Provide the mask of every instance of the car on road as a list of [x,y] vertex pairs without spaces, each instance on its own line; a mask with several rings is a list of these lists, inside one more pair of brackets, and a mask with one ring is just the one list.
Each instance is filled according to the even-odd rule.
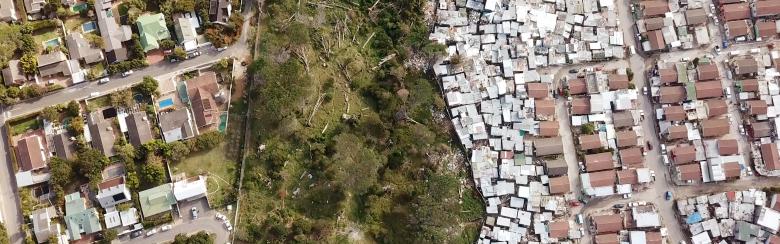
[[165,224],[167,225],[163,225],[161,228],[161,232],[162,231],[164,232],[172,229],[172,225],[170,224]]
[[615,204],[614,203],[613,208],[620,209],[624,208],[625,205],[623,204]]
[[139,237],[144,234],[142,230],[138,230],[138,231],[131,232],[130,237],[131,239]]
[[226,47],[222,47],[215,49],[220,52],[224,51],[228,48]]
[[576,222],[579,224],[583,224],[584,222],[582,214],[577,214],[576,217]]
[[226,220],[225,222],[224,220],[224,224],[226,228],[228,231],[232,231],[233,228],[230,222]]
[[198,212],[199,212],[197,208],[196,207],[192,207],[191,209],[192,219],[198,219]]
[[100,92],[92,92],[91,94],[90,92],[90,97],[92,97],[92,98],[100,96]]
[[122,77],[127,77],[131,75],[131,73],[132,75],[134,71],[133,70],[129,70],[127,71],[122,73]]
[[151,236],[157,233],[159,231],[155,228],[152,229],[146,232],[146,236],[149,237],[147,236]]
[[104,84],[109,82],[110,81],[109,77],[106,77],[102,78],[98,80],[98,84]]
[[665,198],[667,201],[672,199],[672,192],[670,191],[666,191],[665,196]]

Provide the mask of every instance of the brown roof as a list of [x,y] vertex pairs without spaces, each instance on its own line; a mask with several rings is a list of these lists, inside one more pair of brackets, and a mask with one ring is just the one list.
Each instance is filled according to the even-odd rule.
[[590,114],[590,99],[587,97],[578,97],[573,99],[571,103],[571,110],[573,115],[583,115]]
[[655,31],[651,31],[647,32],[647,39],[649,40],[650,44],[650,51],[664,49],[666,46],[664,39],[662,30],[653,30]]
[[686,21],[688,25],[696,25],[704,23],[706,23],[707,19],[707,15],[704,9],[703,8],[700,8],[696,9],[688,9],[685,13]]
[[711,98],[720,97],[723,95],[722,85],[721,81],[717,80],[713,81],[697,82],[696,81],[695,86],[696,95],[697,99]]
[[638,184],[638,177],[635,169],[623,169],[625,170],[621,170],[617,171],[617,176],[619,184]]
[[780,1],[774,0],[770,0],[766,1],[757,1],[755,4],[756,13],[756,17],[763,17],[776,15],[780,14]]
[[717,145],[718,151],[720,155],[728,155],[737,154],[739,149],[738,144],[736,139],[721,139],[717,141]]
[[537,117],[544,116],[553,116],[555,113],[555,108],[554,101],[552,100],[536,100],[534,101],[535,105],[535,112]]
[[551,238],[563,238],[568,237],[569,227],[569,223],[566,221],[554,221],[549,223],[549,234]]
[[592,172],[615,168],[614,161],[611,152],[605,152],[603,153],[585,155],[585,160],[584,164],[587,172]]
[[587,93],[587,82],[582,78],[578,78],[576,79],[572,79],[568,81],[568,87],[570,96],[571,95],[576,95],[583,94]]
[[739,3],[722,5],[721,8],[723,19],[727,21],[746,19],[750,17],[751,12],[749,4],[747,2],[743,3]]
[[762,37],[771,37],[777,35],[777,29],[775,21],[758,21],[760,22],[756,22],[755,27],[757,31],[757,36]]
[[[769,237],[766,244],[780,244],[780,236],[776,235],[773,235]],[[780,209],[775,209],[779,211],[780,211]]]
[[43,168],[45,163],[44,153],[42,138],[36,135],[25,137],[19,140],[16,147],[17,151],[17,157],[19,168],[23,171],[28,171]]
[[767,169],[772,170],[780,169],[780,153],[778,153],[777,145],[774,143],[770,143],[766,144],[762,144],[760,147],[761,153],[762,158]]
[[662,17],[653,17],[655,18],[650,18],[644,19],[645,29],[648,31],[657,30],[661,29],[664,25],[664,18]]
[[629,85],[629,80],[627,75],[615,74],[609,74],[607,80],[608,78],[608,85],[610,90],[627,89],[628,89]]
[[153,140],[150,123],[145,112],[135,112],[126,117],[126,121],[128,132],[129,137],[129,141],[134,147],[138,147],[152,140]]
[[625,166],[633,166],[637,165],[641,166],[643,162],[642,157],[643,157],[641,149],[638,147],[630,147],[632,148],[623,149],[619,150],[619,154],[621,163]]
[[751,115],[765,115],[767,114],[768,106],[765,100],[750,100],[746,102],[747,104],[748,110]]
[[729,123],[727,119],[707,119],[702,121],[701,120],[702,134],[703,137],[716,137],[724,135],[729,133]]
[[557,177],[549,178],[549,182],[550,194],[558,194],[567,193],[571,191],[570,184],[568,177],[569,176],[559,176],[561,177]]
[[640,3],[644,8],[643,11],[644,16],[646,17],[665,14],[669,10],[668,3],[665,1],[644,1]]
[[728,112],[728,108],[726,100],[722,99],[709,99],[705,101],[705,104],[707,108],[708,113],[708,117],[713,117],[725,114]]
[[611,186],[615,185],[616,179],[615,171],[613,170],[606,170],[608,171],[604,171],[594,172],[589,173],[588,172],[590,185],[593,187],[598,187]]
[[588,150],[602,147],[602,142],[601,144],[600,136],[597,134],[593,135],[580,135],[579,139],[580,147],[581,150]]
[[700,166],[700,164],[689,164],[687,165],[683,165],[677,166],[677,169],[680,174],[680,180],[686,181],[689,180],[701,180],[702,178],[702,172]]
[[553,136],[557,136],[559,131],[559,123],[555,121],[543,121],[539,123],[540,129],[540,136],[544,136],[546,137]]
[[737,37],[744,36],[749,34],[751,30],[749,24],[747,20],[733,20],[735,21],[730,21],[726,22],[726,25],[729,35],[728,34],[729,39],[733,39]]
[[[741,84],[741,91],[746,92],[757,92],[759,89],[758,79],[747,79],[739,81],[739,84]],[[780,60],[775,60],[775,62],[776,66],[780,64]]]
[[219,110],[217,107],[214,97],[219,91],[219,87],[217,83],[216,73],[212,72],[206,72],[199,76],[191,79],[186,82],[189,96],[190,96],[192,110],[198,127],[202,127],[214,124],[218,121],[219,115]]
[[682,106],[677,105],[675,106],[663,107],[663,112],[667,121],[682,121],[686,120],[687,116]]
[[660,89],[660,102],[665,104],[672,103],[679,103],[685,101],[686,97],[686,92],[684,87],[680,86],[662,86]]
[[695,147],[690,145],[684,144],[682,144],[672,149],[672,157],[674,161],[675,164],[680,165],[689,163],[693,162],[696,158],[696,151]]
[[627,130],[629,131],[619,131],[616,136],[617,138],[617,146],[620,148],[626,147],[637,146],[638,144],[638,137],[635,131],[631,130]]
[[738,162],[727,162],[722,165],[725,175],[728,178],[738,177],[741,175],[741,171],[740,166]]
[[663,238],[660,232],[646,232],[646,244],[660,244],[663,242]]
[[562,140],[560,136],[545,138],[538,138],[533,140],[534,143],[535,153],[538,156],[553,155],[562,153],[563,149]]
[[618,232],[623,229],[623,220],[620,214],[611,214],[609,215],[593,216],[592,221],[596,229],[596,234],[610,233],[614,233]]
[[671,140],[687,138],[687,127],[684,125],[677,125],[673,126],[670,126],[668,129],[667,139]]
[[758,64],[756,60],[751,57],[749,58],[742,58],[734,60],[733,59],[734,72],[735,74],[740,75],[756,73],[757,72]]
[[115,177],[115,178],[104,181],[100,183],[99,182],[98,189],[105,189],[123,184],[124,184],[124,177]]
[[546,83],[534,82],[536,83],[527,83],[527,88],[528,96],[532,98],[536,98],[539,99],[543,98],[547,98],[549,94],[549,85]]
[[635,121],[634,120],[633,115],[628,111],[622,111],[618,112],[613,112],[612,116],[613,122],[612,120],[613,124],[616,128],[629,127],[634,126]]
[[711,63],[709,64],[699,64],[697,68],[698,81],[699,80],[711,80],[716,78],[719,76],[719,72],[718,68],[715,63]]
[[677,82],[678,78],[678,75],[675,67],[673,65],[671,68],[667,68],[661,69],[658,70],[659,76],[663,84]]
[[755,122],[750,125],[750,132],[753,138],[756,138],[767,137],[771,135],[771,125],[769,122],[765,121],[763,122]]
[[618,244],[620,243],[618,234],[608,234],[596,235],[595,238],[595,243],[598,244]]

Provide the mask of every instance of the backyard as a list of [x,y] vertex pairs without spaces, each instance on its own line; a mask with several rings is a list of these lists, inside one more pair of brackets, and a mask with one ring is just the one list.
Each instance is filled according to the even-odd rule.
[[41,125],[39,119],[38,121],[37,116],[32,116],[30,117],[29,117],[13,121],[10,121],[9,123],[11,130],[11,136],[14,136],[22,134],[27,131],[39,129]]
[[61,46],[64,40],[60,40],[61,38],[58,29],[55,27],[51,27],[49,28],[45,28],[38,30],[33,33],[33,37],[36,43],[41,45],[41,50],[45,49],[48,46]]
[[209,176],[208,183],[209,200],[212,206],[219,207],[233,202],[233,199],[225,199],[235,192],[233,184],[235,178],[237,165],[234,160],[229,159],[226,155],[226,149],[229,145],[223,142],[218,146],[210,150],[192,154],[187,158],[179,162],[171,164],[173,174],[186,173],[187,177],[197,176],[195,175],[205,174]]

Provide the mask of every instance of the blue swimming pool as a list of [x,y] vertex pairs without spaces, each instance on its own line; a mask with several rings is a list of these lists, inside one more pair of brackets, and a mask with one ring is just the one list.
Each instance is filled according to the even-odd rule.
[[160,109],[162,109],[173,105],[174,103],[171,97],[167,99],[163,100],[158,103]]
[[86,33],[91,32],[97,29],[97,25],[96,22],[92,21],[88,22],[87,22],[83,24],[82,25],[82,31]]
[[44,42],[44,46],[47,47],[56,47],[60,45],[60,41],[59,38],[54,38],[56,39],[47,40],[49,41]]

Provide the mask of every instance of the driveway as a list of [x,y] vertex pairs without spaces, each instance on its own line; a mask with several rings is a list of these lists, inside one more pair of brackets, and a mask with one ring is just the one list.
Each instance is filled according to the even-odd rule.
[[[215,217],[217,212],[209,208],[205,198],[200,199],[195,201],[179,203],[181,217],[174,213],[174,219],[173,228],[168,231],[158,233],[148,237],[144,236],[132,239],[127,236],[120,238],[120,243],[137,244],[162,243],[172,241],[177,234],[181,234],[190,235],[202,231],[215,235],[215,244],[221,244],[228,243],[230,234],[225,227],[222,221]],[[191,209],[194,205],[199,211],[199,219],[192,219]]]

